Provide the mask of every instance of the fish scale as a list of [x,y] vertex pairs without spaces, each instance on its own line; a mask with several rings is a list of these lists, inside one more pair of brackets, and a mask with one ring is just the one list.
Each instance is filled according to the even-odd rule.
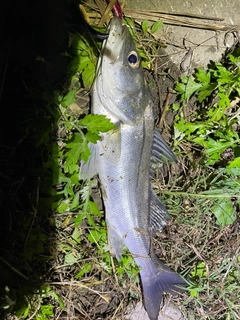
[[163,293],[173,293],[179,290],[179,286],[185,287],[185,281],[176,273],[171,270],[160,261],[151,250],[151,236],[165,227],[170,217],[166,209],[154,193],[151,186],[151,179],[153,172],[151,165],[168,160],[175,161],[175,157],[158,131],[154,127],[154,119],[151,93],[144,77],[141,61],[127,27],[122,25],[121,21],[115,16],[110,23],[108,39],[104,41],[98,64],[98,69],[92,92],[92,113],[105,115],[115,124],[116,128],[102,135],[101,140],[94,144],[90,143],[91,157],[87,163],[81,162],[80,175],[82,179],[98,174],[100,179],[110,246],[112,252],[120,261],[124,245],[128,248],[140,269],[140,274],[144,298],[144,305],[150,320],[157,320],[159,313],[161,300]]

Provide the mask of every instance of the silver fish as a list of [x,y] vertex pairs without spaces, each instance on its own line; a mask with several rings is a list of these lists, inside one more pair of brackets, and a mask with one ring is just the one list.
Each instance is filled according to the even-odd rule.
[[144,76],[140,58],[127,27],[122,25],[121,21],[115,16],[110,23],[108,39],[104,41],[101,55],[98,65],[98,72],[93,86],[92,99],[92,113],[106,115],[117,127],[107,133],[102,134],[102,139],[95,145],[90,143],[91,156],[87,164],[81,162],[80,177],[84,179],[92,176],[97,173],[100,179],[108,232],[111,249],[116,258],[120,260],[124,245],[129,249],[139,267],[144,297],[144,304],[150,320],[157,320],[160,308],[161,299],[164,292],[172,293],[179,290],[178,286],[184,286],[185,282],[179,275],[172,271],[156,258],[151,249],[151,235],[157,231],[161,231],[166,224],[170,217],[166,209],[154,193],[151,187],[152,163],[166,159],[175,160],[174,156],[160,134],[154,127],[154,117],[150,91]]

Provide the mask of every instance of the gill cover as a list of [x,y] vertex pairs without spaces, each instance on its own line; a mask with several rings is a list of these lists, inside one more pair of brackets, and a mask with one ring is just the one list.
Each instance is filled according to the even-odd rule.
[[147,105],[151,102],[151,95],[143,74],[143,70],[141,66],[141,60],[127,27],[122,25],[120,20],[116,17],[111,20],[108,39],[104,41],[100,60],[99,58],[98,71],[94,90],[97,90],[98,98],[103,106],[109,114],[117,120],[129,125],[133,125],[139,122],[142,118]]

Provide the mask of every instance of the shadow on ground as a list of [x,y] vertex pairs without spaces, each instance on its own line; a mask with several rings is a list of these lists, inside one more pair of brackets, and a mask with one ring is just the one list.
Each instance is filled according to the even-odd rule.
[[16,1],[10,0],[1,4],[0,69],[0,88],[1,120],[0,148],[1,152],[0,165],[0,196],[1,212],[0,235],[0,317],[5,320],[9,313],[15,314],[20,317],[29,304],[29,297],[46,289],[45,283],[49,280],[50,274],[49,261],[54,257],[55,227],[51,220],[51,209],[50,192],[52,184],[53,174],[52,168],[46,166],[46,159],[53,158],[58,150],[51,150],[51,141],[58,117],[58,111],[51,109],[42,95],[47,92],[51,95],[56,88],[67,86],[68,80],[66,68],[69,60],[61,54],[67,49],[68,41],[68,34],[66,26],[67,1],[48,1],[32,2],[25,0]]

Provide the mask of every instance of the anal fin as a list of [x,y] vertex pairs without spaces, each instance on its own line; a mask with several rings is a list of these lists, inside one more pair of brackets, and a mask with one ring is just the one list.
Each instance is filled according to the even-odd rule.
[[158,231],[161,232],[163,229],[167,224],[170,219],[170,216],[166,208],[165,207],[158,198],[152,189],[151,188],[150,195],[150,212],[149,229],[154,232],[154,233]]
[[172,162],[176,162],[176,158],[168,145],[161,135],[157,128],[155,128],[154,131],[154,135],[153,140],[151,154],[153,164],[154,163],[159,162],[163,163],[168,161]]

